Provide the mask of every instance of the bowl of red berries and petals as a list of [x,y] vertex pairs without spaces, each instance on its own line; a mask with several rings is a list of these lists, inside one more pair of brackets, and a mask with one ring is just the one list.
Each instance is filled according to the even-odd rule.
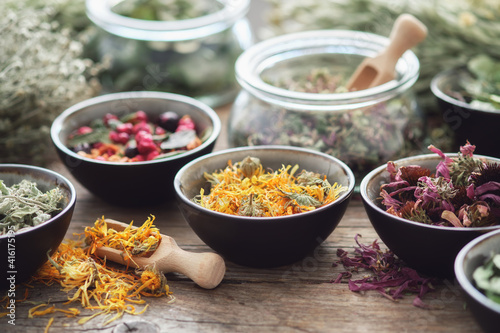
[[500,159],[474,154],[475,146],[467,142],[458,153],[444,153],[432,145],[428,148],[434,153],[420,155],[389,162],[373,170],[362,180],[360,191],[363,202],[370,221],[381,239],[396,255],[411,267],[425,274],[441,277],[454,277],[453,266],[456,255],[468,242],[484,233],[500,228]]
[[212,151],[221,130],[220,120],[215,111],[203,103],[186,96],[161,92],[124,92],[96,97],[79,103],[67,109],[56,118],[51,127],[51,137],[61,160],[74,177],[92,193],[110,203],[120,205],[143,205],[158,204],[174,197],[173,179],[177,171],[189,161]]

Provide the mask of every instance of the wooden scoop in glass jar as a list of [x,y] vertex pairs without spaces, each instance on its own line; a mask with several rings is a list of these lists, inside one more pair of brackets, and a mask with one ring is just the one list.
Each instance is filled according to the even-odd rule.
[[[114,262],[141,269],[154,265],[156,269],[164,273],[174,272],[183,274],[192,280],[201,287],[207,289],[212,289],[218,286],[225,274],[225,263],[223,258],[219,255],[215,253],[195,253],[182,250],[177,244],[174,239],[168,236],[161,234],[161,239],[160,243],[150,257],[140,256],[132,256],[131,260],[125,259],[123,251],[108,247],[97,247],[95,254],[100,257],[105,258]],[[121,231],[128,227],[128,224],[109,219],[105,219],[108,227],[117,231]]]
[[390,42],[386,49],[373,58],[367,58],[363,60],[349,80],[347,84],[348,91],[362,90],[377,86],[392,80],[395,78],[395,67],[398,60],[403,54],[407,50],[418,44],[426,38],[427,34],[427,29],[425,25],[413,16],[409,14],[402,14],[395,20],[390,36]]

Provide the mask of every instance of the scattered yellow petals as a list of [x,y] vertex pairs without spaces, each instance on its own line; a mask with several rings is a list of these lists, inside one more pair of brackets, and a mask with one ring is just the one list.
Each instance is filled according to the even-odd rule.
[[[105,260],[92,254],[92,244],[99,246],[107,246],[114,244],[122,249],[127,249],[131,255],[137,255],[135,251],[140,251],[138,255],[155,250],[161,236],[158,230],[153,226],[154,216],[146,221],[141,227],[134,229],[131,224],[122,233],[107,227],[103,218],[96,221],[93,227],[85,230],[86,241],[92,240],[88,248],[80,241],[65,240],[49,260],[37,272],[33,278],[33,282],[39,282],[49,285],[56,283],[60,284],[64,291],[69,293],[67,304],[78,302],[83,309],[98,310],[91,315],[79,319],[78,323],[83,324],[100,315],[104,315],[104,326],[119,318],[126,312],[134,315],[143,313],[148,308],[147,304],[138,312],[133,304],[145,304],[144,296],[166,296],[173,299],[165,277],[163,273],[148,267],[142,272],[134,271],[107,265]],[[29,318],[45,315],[56,312],[64,313],[68,317],[80,316],[80,310],[74,307],[62,309],[44,303],[35,306],[29,310]],[[46,329],[52,324],[51,320]]]

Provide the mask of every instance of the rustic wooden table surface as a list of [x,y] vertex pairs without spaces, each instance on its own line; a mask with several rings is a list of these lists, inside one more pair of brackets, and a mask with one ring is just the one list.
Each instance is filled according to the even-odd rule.
[[[441,281],[433,292],[426,295],[423,300],[434,309],[421,309],[412,305],[414,296],[409,295],[395,303],[375,292],[357,293],[350,291],[346,282],[335,284],[330,281],[345,269],[341,266],[331,267],[338,260],[336,252],[339,247],[351,251],[356,245],[354,238],[356,234],[362,235],[361,242],[367,244],[378,238],[370,223],[359,198],[354,197],[339,225],[325,242],[310,256],[292,265],[271,269],[259,269],[249,268],[226,262],[227,272],[221,284],[213,290],[202,289],[184,276],[176,274],[167,274],[168,284],[176,299],[172,304],[165,298],[146,298],[150,306],[144,314],[136,316],[126,314],[121,318],[104,327],[102,319],[97,317],[83,325],[77,323],[78,318],[67,318],[64,314],[59,313],[28,319],[28,310],[36,304],[49,301],[59,307],[68,300],[68,295],[57,285],[51,286],[37,285],[27,300],[16,305],[16,326],[8,324],[8,317],[0,318],[0,332],[43,332],[50,318],[55,317],[49,332],[77,331],[82,332],[132,332],[134,327],[143,327],[138,332],[473,332],[481,332],[479,327],[466,307],[458,285],[452,280]],[[156,216],[156,226],[165,234],[172,236],[183,249],[197,252],[212,251],[195,234],[184,220],[175,202],[155,207],[125,208],[108,205],[92,195],[77,183],[59,162],[50,167],[71,179],[77,188],[78,200],[67,237],[74,238],[73,233],[79,233],[101,216],[129,222],[143,222],[151,213]],[[217,110],[224,124],[227,119],[229,107],[224,107]],[[225,129],[216,144],[216,150],[225,148]],[[81,316],[92,314],[90,310],[82,310]]]

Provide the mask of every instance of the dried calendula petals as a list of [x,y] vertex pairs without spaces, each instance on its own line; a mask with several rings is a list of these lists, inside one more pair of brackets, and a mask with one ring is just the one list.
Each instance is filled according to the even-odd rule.
[[297,174],[299,166],[283,165],[278,171],[265,171],[259,159],[249,156],[243,160],[234,164],[230,161],[225,169],[211,174],[205,173],[205,177],[211,184],[210,194],[205,195],[203,188],[193,200],[200,205],[211,210],[232,215],[259,217],[269,217],[290,215],[310,211],[335,201],[341,192],[346,191],[346,187],[335,183],[331,185],[325,176],[305,170]]
[[98,247],[108,247],[121,250],[125,253],[127,258],[134,256],[145,256],[155,251],[159,244],[161,239],[160,232],[153,224],[155,218],[153,215],[146,220],[142,226],[133,229],[132,223],[125,229],[121,231],[117,231],[109,227],[104,218],[97,219],[93,227],[86,227],[85,232],[86,242],[90,248],[90,253],[93,254]]
[[[40,282],[49,285],[55,283],[60,284],[64,291],[70,293],[67,304],[78,301],[83,309],[96,310],[93,314],[80,318],[77,323],[84,324],[95,317],[104,315],[104,326],[121,317],[125,313],[136,315],[144,313],[148,307],[147,304],[136,310],[136,305],[146,303],[142,296],[160,297],[165,296],[169,297],[170,302],[174,300],[164,275],[153,267],[147,267],[142,271],[134,271],[107,265],[106,260],[98,257],[93,254],[96,248],[100,246],[108,246],[121,249],[128,255],[148,253],[155,250],[161,236],[158,229],[153,226],[154,216],[150,216],[139,228],[133,228],[132,223],[121,232],[108,227],[104,218],[98,219],[92,227],[86,228],[85,233],[87,246],[81,241],[68,240],[62,243],[50,258],[37,272],[33,278],[33,282]],[[40,304],[30,309],[29,318],[61,312],[70,317],[79,316],[81,311],[73,307],[65,309],[45,304]]]

